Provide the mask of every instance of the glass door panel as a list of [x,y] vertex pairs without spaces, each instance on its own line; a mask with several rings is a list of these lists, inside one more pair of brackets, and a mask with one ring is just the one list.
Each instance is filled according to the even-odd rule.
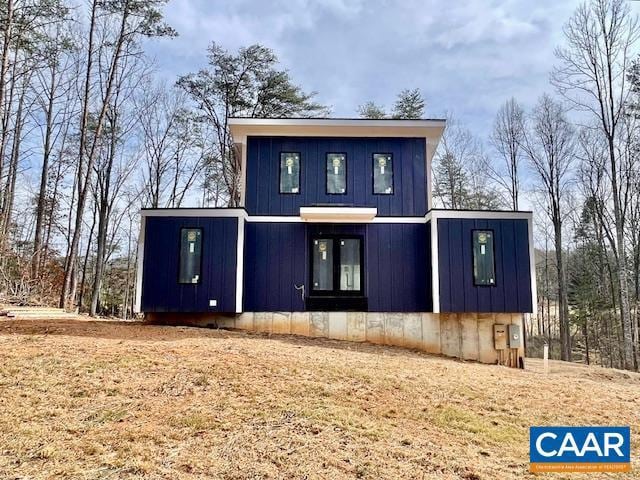
[[340,291],[361,291],[361,268],[360,264],[361,252],[361,243],[359,239],[339,239],[340,249]]
[[313,242],[313,281],[312,290],[321,291],[333,291],[333,239],[315,239]]

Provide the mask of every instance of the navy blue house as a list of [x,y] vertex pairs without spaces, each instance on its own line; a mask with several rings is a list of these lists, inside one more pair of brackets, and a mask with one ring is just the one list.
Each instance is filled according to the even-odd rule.
[[522,342],[523,315],[534,312],[536,305],[531,212],[451,211],[432,208],[431,160],[446,125],[442,120],[268,119],[231,118],[229,124],[242,167],[242,207],[234,208],[143,209],[138,260],[137,307],[148,319],[172,322],[192,321],[246,329],[402,345],[442,354],[488,362],[515,363],[524,353]]

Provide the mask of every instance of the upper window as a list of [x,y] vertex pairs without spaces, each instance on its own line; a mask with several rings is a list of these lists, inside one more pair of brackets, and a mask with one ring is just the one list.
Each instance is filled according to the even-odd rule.
[[285,193],[296,194],[300,192],[300,154],[293,152],[280,152],[280,193]]
[[393,194],[393,158],[392,154],[382,154],[378,153],[373,155],[373,190],[374,194]]
[[326,157],[326,176],[327,194],[346,194],[346,154],[338,153],[328,153]]
[[180,253],[179,276],[179,283],[186,284],[200,284],[201,266],[202,234],[202,228],[182,228],[180,235]]
[[478,286],[495,286],[495,281],[494,243],[493,231],[489,230],[473,230],[473,262],[474,284]]

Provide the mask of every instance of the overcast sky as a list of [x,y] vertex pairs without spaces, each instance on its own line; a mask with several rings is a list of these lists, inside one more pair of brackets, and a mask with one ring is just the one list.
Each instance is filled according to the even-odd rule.
[[421,0],[386,1],[382,0],[235,0],[231,1],[193,0],[170,0],[165,9],[166,19],[179,33],[179,37],[171,40],[154,40],[148,51],[156,58],[161,74],[171,82],[180,74],[198,70],[206,65],[206,47],[212,40],[231,50],[258,42],[273,49],[294,80],[306,89],[318,91],[318,100],[332,107],[332,116],[356,116],[357,106],[369,100],[389,106],[400,89],[419,87],[427,99],[427,117],[441,117],[449,110],[479,136],[487,135],[498,105],[512,95],[528,107],[542,92],[552,90],[548,83],[549,72],[554,60],[553,49],[562,39],[562,27],[579,2],[572,0]]

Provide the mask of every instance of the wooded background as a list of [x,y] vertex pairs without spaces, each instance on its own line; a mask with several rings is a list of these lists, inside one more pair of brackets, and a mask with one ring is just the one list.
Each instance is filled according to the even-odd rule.
[[[164,0],[0,0],[0,302],[58,305],[95,314],[131,318],[140,207],[236,206],[240,197],[240,164],[234,154],[227,124],[228,116],[267,117],[326,117],[332,109],[315,101],[316,95],[296,84],[269,48],[256,44],[232,52],[213,42],[207,51],[208,63],[200,70],[166,82],[160,81],[152,60],[145,54],[144,43],[177,34],[163,19]],[[640,359],[640,174],[638,122],[640,103],[640,59],[637,55],[638,20],[624,0],[591,0],[577,8],[565,24],[563,43],[557,47],[548,89],[529,110],[512,97],[499,106],[490,138],[479,138],[451,114],[434,162],[434,196],[438,206],[455,209],[534,209],[539,314],[527,320],[529,351],[535,354],[546,340],[556,357],[637,370]],[[400,92],[391,108],[364,101],[357,112],[363,118],[424,118],[427,106],[419,87]]]

